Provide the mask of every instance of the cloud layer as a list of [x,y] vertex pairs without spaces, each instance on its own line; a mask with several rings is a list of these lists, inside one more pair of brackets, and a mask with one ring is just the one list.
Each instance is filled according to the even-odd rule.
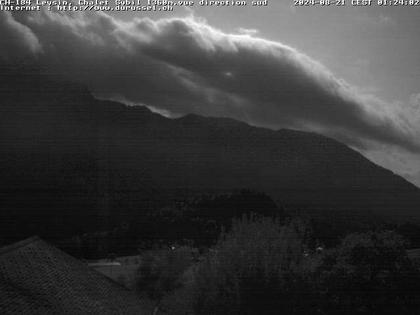
[[0,11],[0,60],[3,65],[21,61],[32,62],[48,73],[63,75],[87,85],[98,97],[124,100],[128,102],[146,104],[175,116],[190,113],[237,118],[254,125],[276,128],[289,127],[315,131],[334,137],[351,145],[364,149],[375,143],[398,146],[412,152],[420,152],[419,133],[413,113],[419,110],[414,106],[396,106],[388,104],[373,96],[364,94],[332,74],[327,68],[300,52],[283,44],[254,37],[255,32],[241,32],[237,34],[226,34],[197,19],[189,18],[163,19],[156,21],[146,18],[123,22],[102,13],[61,13],[47,11],[34,14],[12,14]]

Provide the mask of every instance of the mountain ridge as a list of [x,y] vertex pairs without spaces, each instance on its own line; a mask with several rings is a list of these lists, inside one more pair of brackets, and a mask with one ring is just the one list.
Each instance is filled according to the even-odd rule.
[[[10,231],[24,221],[29,230],[37,231],[36,223],[45,220],[42,226],[56,226],[57,231],[73,231],[99,228],[104,218],[111,217],[122,219],[147,210],[151,202],[159,204],[201,193],[219,193],[244,188],[264,192],[289,209],[315,213],[334,211],[357,216],[379,215],[390,220],[414,220],[420,222],[420,189],[394,173],[373,163],[356,151],[333,139],[314,133],[286,129],[274,130],[256,127],[228,118],[204,117],[192,114],[174,119],[166,118],[143,107],[129,106],[116,102],[95,99],[86,88],[43,77],[39,80],[8,76],[1,79],[2,112],[0,131],[1,170],[0,193],[3,197],[1,219],[14,223],[4,231]],[[66,224],[66,218],[76,218],[72,224]],[[25,92],[17,90],[17,86],[25,86]]]

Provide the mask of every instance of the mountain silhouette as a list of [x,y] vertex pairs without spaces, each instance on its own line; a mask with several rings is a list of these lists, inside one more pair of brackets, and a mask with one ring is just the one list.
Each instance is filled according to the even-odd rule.
[[1,113],[0,122],[0,215],[2,239],[20,238],[35,233],[50,237],[55,237],[102,229],[111,221],[125,220],[170,201],[205,193],[219,193],[244,188],[264,192],[291,211],[302,211],[309,214],[338,213],[359,217],[376,216],[385,220],[420,221],[420,190],[401,177],[373,163],[351,148],[332,139],[313,133],[285,129],[275,130],[254,127],[232,119],[203,117],[191,114],[177,119],[168,119],[141,106],[127,106],[118,102],[99,100],[90,94],[87,88],[56,78],[26,73],[25,75],[3,74],[0,80]]

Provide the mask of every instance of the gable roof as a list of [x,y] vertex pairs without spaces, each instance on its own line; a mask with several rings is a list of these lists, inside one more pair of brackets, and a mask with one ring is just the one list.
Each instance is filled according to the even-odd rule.
[[0,249],[0,314],[141,314],[141,308],[140,299],[132,292],[91,269],[87,265],[36,237],[28,239]]

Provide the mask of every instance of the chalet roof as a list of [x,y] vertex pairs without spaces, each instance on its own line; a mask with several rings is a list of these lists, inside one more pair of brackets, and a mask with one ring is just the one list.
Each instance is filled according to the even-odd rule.
[[47,243],[37,237],[34,237],[0,249],[0,314],[141,314],[141,306],[139,298],[132,292],[91,269],[84,263],[76,259]]
[[413,249],[407,250],[407,254],[409,258],[414,259],[420,259],[420,248],[417,248]]

